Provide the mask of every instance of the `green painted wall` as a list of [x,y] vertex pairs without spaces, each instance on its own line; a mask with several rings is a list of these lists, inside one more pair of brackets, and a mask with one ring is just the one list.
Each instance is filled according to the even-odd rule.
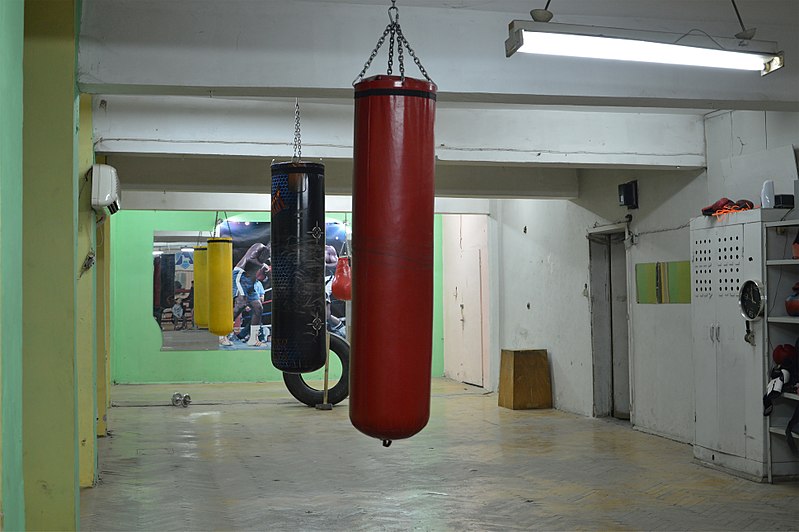
[[[214,212],[127,211],[123,210],[113,217],[112,231],[111,306],[112,339],[111,368],[113,383],[282,381],[282,374],[272,367],[268,351],[197,351],[161,352],[161,332],[152,315],[152,244],[154,231],[208,231],[213,228]],[[443,376],[443,321],[441,275],[441,221],[437,215],[435,227],[436,246],[433,375]],[[253,213],[239,218],[251,221],[268,221],[268,213]],[[309,379],[322,378],[320,372],[305,377]],[[335,363],[331,369],[337,378]]]
[[20,281],[22,274],[22,262],[20,252],[22,245],[22,228],[19,222],[22,216],[23,116],[23,20],[24,6],[22,0],[1,0],[0,5],[0,311],[0,391],[0,418],[2,422],[2,436],[0,440],[0,502],[5,521],[0,526],[6,530],[20,530],[25,528],[22,444],[22,287]]
[[76,0],[30,0],[25,2],[24,17],[23,84],[24,88],[23,171],[23,294],[23,451],[26,527],[33,530],[71,530],[79,528],[77,413],[76,328],[77,197],[78,193],[77,150],[78,100],[76,86],[76,26],[78,7]]

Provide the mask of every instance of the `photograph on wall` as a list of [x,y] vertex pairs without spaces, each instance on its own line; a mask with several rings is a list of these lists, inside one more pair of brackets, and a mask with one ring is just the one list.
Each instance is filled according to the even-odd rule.
[[[232,333],[222,337],[213,335],[194,321],[194,247],[205,244],[207,237],[191,242],[185,237],[180,242],[179,233],[172,235],[160,232],[154,237],[153,264],[153,315],[162,332],[162,351],[228,350],[271,350],[271,328],[272,302],[270,222],[226,221],[218,224],[215,234],[224,237],[231,237],[233,242],[233,256],[231,267],[234,328]],[[346,303],[333,297],[331,288],[339,256],[348,254],[346,225],[339,221],[327,221],[326,226],[325,267],[325,282],[324,287],[327,311],[327,329],[333,333],[346,338]]]

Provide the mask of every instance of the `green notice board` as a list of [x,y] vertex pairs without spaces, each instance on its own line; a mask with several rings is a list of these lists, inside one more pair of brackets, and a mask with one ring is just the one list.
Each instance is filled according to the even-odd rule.
[[642,304],[690,304],[690,261],[675,261],[671,262],[638,263],[635,268],[637,303]]

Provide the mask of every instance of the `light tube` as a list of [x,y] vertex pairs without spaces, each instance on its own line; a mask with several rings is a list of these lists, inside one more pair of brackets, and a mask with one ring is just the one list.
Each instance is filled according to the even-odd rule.
[[549,55],[599,59],[619,60],[666,64],[758,71],[763,71],[767,65],[775,56],[672,44],[609,37],[555,33],[523,31],[523,43],[518,52]]
[[516,52],[595,59],[620,60],[664,64],[758,71],[765,75],[784,67],[784,53],[778,50],[776,42],[735,39],[724,37],[712,37],[698,30],[682,34],[677,33],[542,22],[523,20],[513,20],[509,25],[509,36],[505,43],[506,56],[510,57]]

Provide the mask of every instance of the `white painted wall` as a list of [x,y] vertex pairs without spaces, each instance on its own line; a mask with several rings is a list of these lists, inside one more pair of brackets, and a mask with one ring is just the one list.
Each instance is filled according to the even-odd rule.
[[[495,106],[438,104],[436,115],[436,158],[444,163],[517,164],[658,167],[700,167],[704,165],[703,119],[700,113],[635,113],[606,108],[601,111],[583,110],[554,110],[528,107],[500,108]],[[205,98],[193,96],[138,96],[98,95],[93,98],[96,151],[103,153],[179,154],[201,156],[256,157],[289,157],[293,154],[294,100],[272,98],[251,99]],[[354,107],[350,98],[320,101],[301,100],[303,156],[323,158],[352,158]]]
[[501,253],[499,261],[499,336],[501,349],[546,349],[550,357],[555,408],[591,416],[591,353],[589,308],[586,287],[588,280],[588,245],[585,236],[585,228],[602,219],[573,203],[565,200],[501,200],[497,215]]
[[794,194],[793,181],[797,175],[796,156],[791,147],[799,147],[799,113],[791,112],[725,111],[711,114],[705,121],[709,199],[713,201],[723,196],[733,199],[747,198],[759,204],[762,184],[765,179],[774,179],[776,193],[781,194]]
[[[799,113],[755,112],[716,112],[706,120],[708,172],[609,170],[580,170],[578,200],[496,200],[491,221],[497,228],[493,241],[500,252],[498,256],[498,348],[546,348],[550,353],[554,377],[553,390],[556,408],[591,416],[591,374],[589,301],[581,293],[588,280],[588,245],[584,235],[589,226],[620,220],[629,212],[634,216],[630,227],[637,243],[628,249],[628,278],[630,293],[632,400],[632,422],[637,428],[686,442],[693,440],[694,401],[690,311],[689,305],[640,305],[635,302],[634,264],[647,262],[689,260],[689,220],[700,214],[700,209],[722,195],[758,199],[762,177],[727,180],[722,161],[741,155],[753,156],[766,149],[777,151],[792,144],[799,145]],[[617,185],[632,179],[639,180],[640,209],[631,211],[617,205]],[[792,181],[777,178],[777,192],[792,193]],[[492,367],[498,367],[498,350],[492,347]],[[785,165],[783,149],[776,164],[782,169]]]
[[[628,266],[631,273],[635,263],[689,259],[688,230],[684,225],[704,206],[706,199],[706,178],[703,172],[673,172],[597,170],[582,170],[580,178],[580,197],[576,200],[501,200],[496,218],[500,229],[500,314],[499,341],[502,348],[544,348],[549,351],[552,367],[554,400],[557,408],[586,415],[592,414],[592,371],[590,309],[585,290],[588,282],[588,242],[585,236],[589,227],[622,219],[629,211],[633,214],[632,231],[638,234],[637,243],[628,251]],[[641,305],[630,303],[632,339],[631,368],[633,379],[632,423],[638,428],[684,441],[693,439],[693,390],[691,340],[684,332],[690,329],[690,307],[686,305]],[[631,211],[617,205],[617,185],[632,179],[639,180],[640,209]],[[634,283],[630,282],[630,297],[634,298]]]
[[[271,198],[270,194],[238,193],[174,192],[123,189],[123,208],[127,210],[203,211],[258,212],[271,212]],[[474,198],[452,198],[436,197],[434,206],[436,214],[488,214],[490,209],[489,200]],[[326,195],[325,204],[326,212],[352,212],[352,196]]]

